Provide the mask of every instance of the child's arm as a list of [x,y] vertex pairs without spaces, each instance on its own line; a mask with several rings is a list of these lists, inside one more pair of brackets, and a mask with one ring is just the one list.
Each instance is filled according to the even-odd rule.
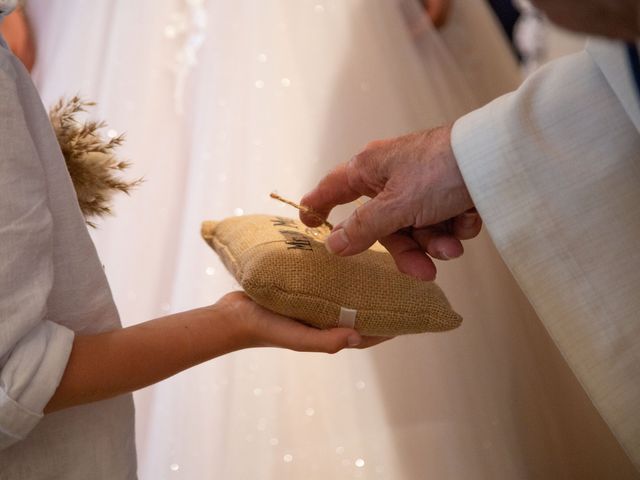
[[60,384],[45,409],[47,413],[72,406],[104,399],[144,387],[164,379],[190,367],[226,353],[250,347],[271,346],[303,351],[316,351],[334,353],[346,347],[364,347],[379,343],[382,339],[362,338],[352,329],[338,328],[321,331],[263,309],[241,293],[235,292],[224,297],[214,305],[161,318],[124,329],[90,336],[76,335],[70,358]]

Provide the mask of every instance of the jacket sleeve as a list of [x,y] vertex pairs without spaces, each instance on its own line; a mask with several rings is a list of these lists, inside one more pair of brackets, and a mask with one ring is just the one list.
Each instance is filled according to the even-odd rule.
[[[623,62],[606,75],[588,50],[556,61],[538,71],[517,90],[458,120],[452,130],[452,145],[467,186],[494,242],[570,366],[609,426],[636,465],[640,468],[640,341],[640,293],[640,135],[621,100],[612,87],[613,76],[630,74]],[[637,101],[636,91],[627,97]]]
[[16,82],[14,69],[5,55],[0,60],[0,450],[25,437],[41,418],[43,409],[57,388],[67,363],[74,335],[71,330],[47,320],[47,300],[54,280],[52,218],[48,207],[46,179],[41,162],[32,140],[19,99],[19,86]]

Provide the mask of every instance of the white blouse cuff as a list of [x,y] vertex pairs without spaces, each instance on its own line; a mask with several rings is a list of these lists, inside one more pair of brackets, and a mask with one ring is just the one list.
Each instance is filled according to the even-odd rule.
[[[24,439],[37,424],[43,416],[42,411],[57,389],[67,364],[74,340],[74,332],[66,327],[46,320],[35,332],[31,332],[32,337],[31,341],[24,341],[15,348],[25,351],[19,353],[20,356],[33,354],[33,357],[40,357],[40,365],[36,373],[32,378],[26,379],[20,378],[20,368],[7,377],[6,367],[11,363],[11,357],[19,352],[13,352],[3,370],[2,380],[0,384],[0,450],[20,440]],[[12,385],[8,384],[8,379],[17,384],[29,383],[21,388],[21,392],[18,398],[13,398],[10,394]],[[37,351],[42,349],[44,343],[45,352]]]

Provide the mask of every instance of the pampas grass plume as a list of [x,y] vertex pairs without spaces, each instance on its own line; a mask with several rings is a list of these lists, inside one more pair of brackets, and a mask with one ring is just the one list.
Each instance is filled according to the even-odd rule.
[[115,155],[115,151],[124,142],[124,135],[106,139],[99,132],[106,127],[106,123],[99,121],[79,121],[77,117],[95,104],[75,96],[70,99],[61,98],[51,109],[49,115],[76,191],[80,208],[88,225],[95,228],[94,219],[113,214],[111,202],[113,195],[119,192],[127,194],[141,183],[143,179],[127,180],[119,175],[130,167],[130,162],[118,159]]

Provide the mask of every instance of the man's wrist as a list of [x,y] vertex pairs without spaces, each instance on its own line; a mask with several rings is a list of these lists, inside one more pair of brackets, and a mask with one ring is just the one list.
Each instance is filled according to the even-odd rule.
[[429,148],[433,151],[431,160],[436,164],[441,171],[440,178],[436,179],[437,183],[433,185],[439,190],[447,192],[448,199],[451,205],[444,206],[445,210],[452,216],[458,215],[469,209],[474,207],[473,201],[458,163],[453,146],[452,139],[452,134],[453,124],[449,124],[435,129],[430,132],[428,139],[431,144]]

